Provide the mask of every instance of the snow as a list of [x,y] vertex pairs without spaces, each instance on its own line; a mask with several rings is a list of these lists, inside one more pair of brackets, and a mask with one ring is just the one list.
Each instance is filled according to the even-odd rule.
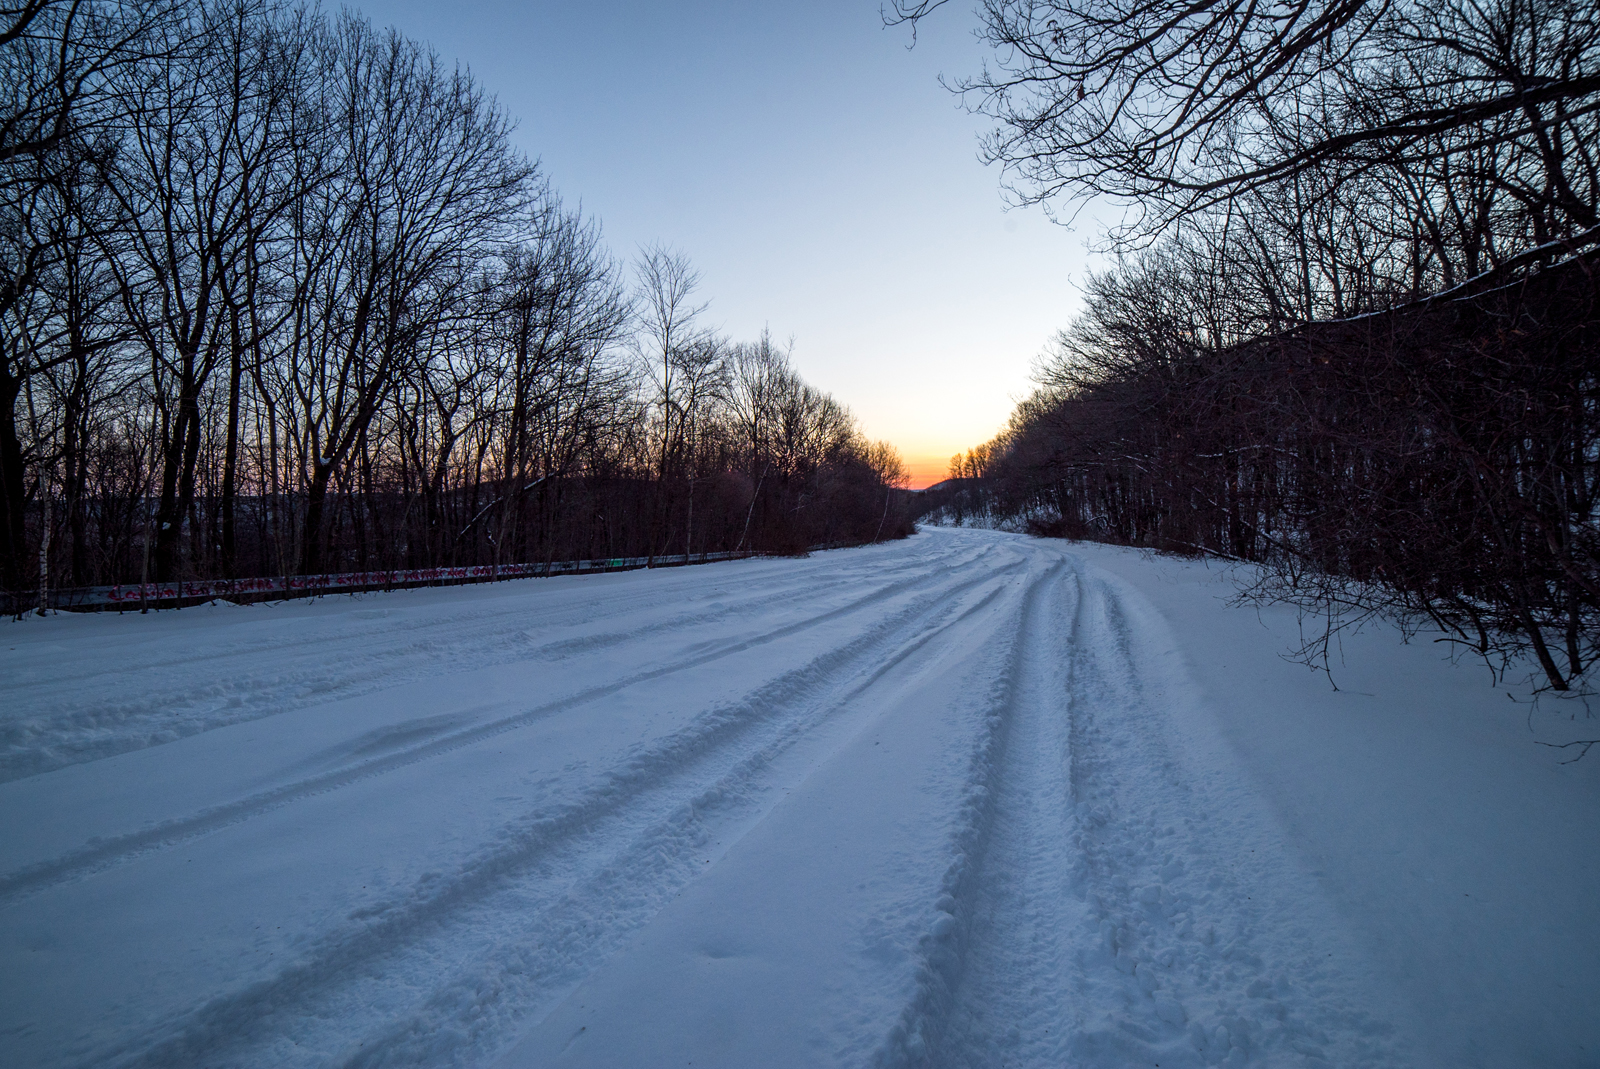
[[1586,736],[1583,707],[1541,698],[1380,626],[1349,638],[1329,680],[1281,657],[1298,633],[1293,610],[1232,607],[1227,570],[1125,550],[964,529],[926,531],[902,543],[779,560],[128,616],[56,616],[0,629],[0,1064],[38,1066],[1093,1066],[1578,1066],[1600,1061],[1599,762],[1534,744]]

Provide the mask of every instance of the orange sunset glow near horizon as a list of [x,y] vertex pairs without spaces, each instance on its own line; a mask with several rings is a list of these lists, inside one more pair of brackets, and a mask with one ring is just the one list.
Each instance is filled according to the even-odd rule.
[[902,458],[909,473],[909,481],[905,484],[907,489],[920,490],[945,480],[948,476],[950,457],[956,451],[951,449],[951,453],[937,456],[929,454],[920,454],[914,455],[902,453]]

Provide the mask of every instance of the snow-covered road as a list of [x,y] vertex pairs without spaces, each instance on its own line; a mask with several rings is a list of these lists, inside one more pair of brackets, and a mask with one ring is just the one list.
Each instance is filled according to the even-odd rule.
[[[902,543],[781,560],[119,618],[63,618],[6,625],[0,663],[0,1063],[21,1066],[1024,1066],[1481,1064],[1596,1064],[1593,1023],[1535,1042],[1496,1025],[1461,1049],[1424,1021],[1416,986],[1381,953],[1386,921],[1354,918],[1322,847],[1297,840],[1271,786],[1227,732],[1167,609],[1068,545],[972,531],[928,531]],[[1600,1005],[1585,985],[1600,975],[1593,927],[1567,936],[1566,1015]],[[1580,802],[1595,798],[1593,775],[1575,770],[1559,781]],[[1556,880],[1591,880],[1583,863]]]

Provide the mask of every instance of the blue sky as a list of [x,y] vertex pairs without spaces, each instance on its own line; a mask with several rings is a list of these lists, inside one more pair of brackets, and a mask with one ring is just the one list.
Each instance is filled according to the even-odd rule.
[[890,440],[922,468],[992,436],[1029,386],[1029,367],[1054,330],[1065,325],[1079,303],[1074,283],[1092,263],[1085,249],[1088,225],[1075,232],[1047,220],[1039,209],[1006,210],[998,172],[977,161],[977,138],[984,121],[961,110],[937,77],[974,72],[984,56],[970,11],[953,4],[924,26],[913,50],[907,28],[885,29],[872,0],[827,0],[805,3],[421,3],[414,0],[367,0],[355,6],[379,24],[393,25],[467,65],[519,122],[517,137],[566,199],[598,217],[615,252],[630,257],[642,243],[662,242],[686,253],[701,271],[709,321],[739,339],[752,338],[766,325],[780,341],[794,338],[796,363],[807,379],[850,405],[871,437]]

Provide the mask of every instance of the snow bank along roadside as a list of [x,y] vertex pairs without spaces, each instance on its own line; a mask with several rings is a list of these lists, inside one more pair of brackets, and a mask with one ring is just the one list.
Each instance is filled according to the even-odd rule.
[[[27,703],[1,710],[0,973],[0,1062],[35,1065],[1085,1065],[1585,1065],[1599,1018],[1592,909],[1595,775],[1526,742],[1487,701],[1478,675],[1375,635],[1367,710],[1281,658],[1293,620],[1225,607],[1225,578],[1201,565],[971,530],[929,532],[903,543],[788,560],[247,609],[204,609],[164,618],[38,620],[6,630],[0,682]],[[1452,868],[1492,870],[1464,894],[1503,894],[1470,915],[1433,893]],[[1496,870],[1485,830],[1509,843],[1519,871]],[[1529,819],[1558,804],[1569,816],[1542,838]]]
[[1600,763],[1537,745],[1597,734],[1583,704],[1546,696],[1530,706],[1531,688],[1516,677],[1496,688],[1489,670],[1467,657],[1450,664],[1448,648],[1423,635],[1408,643],[1383,624],[1345,638],[1333,668],[1337,693],[1323,676],[1281,656],[1298,641],[1298,623],[1292,607],[1230,607],[1234,584],[1227,568],[1108,546],[1072,542],[1069,551],[1117,576],[1165,618],[1204,700],[1207,716],[1252,776],[1240,789],[1259,792],[1339,913],[1341,926],[1364,940],[1372,957],[1405,995],[1442,1063],[1455,1066],[1587,1066],[1600,1064],[1600,777]]

